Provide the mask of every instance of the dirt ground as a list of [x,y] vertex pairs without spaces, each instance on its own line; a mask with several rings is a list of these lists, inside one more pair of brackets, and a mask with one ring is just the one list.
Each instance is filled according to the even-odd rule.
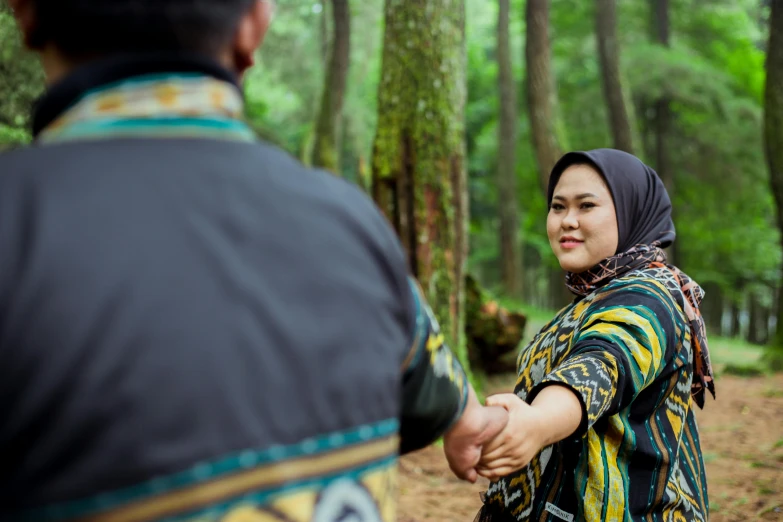
[[[697,411],[706,468],[711,507],[710,522],[734,522],[750,520],[783,521],[783,374],[773,377],[744,378],[723,375],[717,382],[718,401],[709,399],[704,411]],[[401,522],[471,522],[480,506],[479,493],[486,488],[486,480],[475,485],[459,482],[450,473],[441,449],[433,446],[403,459],[401,465]],[[508,391],[510,384],[507,379],[490,383],[491,392]]]

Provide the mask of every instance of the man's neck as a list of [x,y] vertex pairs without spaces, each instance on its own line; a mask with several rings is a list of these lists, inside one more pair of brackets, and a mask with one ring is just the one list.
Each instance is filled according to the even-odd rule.
[[[50,44],[40,51],[39,54],[46,81],[47,87],[56,84],[68,76],[75,70],[83,65],[89,63],[90,58],[79,60],[75,60],[68,57],[54,46]],[[216,57],[217,62],[228,70],[234,72],[238,78],[242,76],[243,71],[238,72],[235,64],[230,52],[227,51]]]

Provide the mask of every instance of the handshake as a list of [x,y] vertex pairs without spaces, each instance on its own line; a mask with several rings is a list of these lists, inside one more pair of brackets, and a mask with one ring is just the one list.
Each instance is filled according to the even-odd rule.
[[527,466],[544,448],[561,440],[572,434],[579,425],[581,418],[581,407],[575,395],[569,390],[560,386],[549,386],[542,390],[531,406],[514,394],[502,394],[489,397],[486,406],[481,406],[472,388],[465,410],[460,418],[444,436],[444,450],[451,469],[458,478],[474,483],[481,476],[495,481]]

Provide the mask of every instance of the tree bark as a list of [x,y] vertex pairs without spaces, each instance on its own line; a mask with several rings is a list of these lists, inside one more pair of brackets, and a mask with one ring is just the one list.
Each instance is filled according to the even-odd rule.
[[350,60],[350,12],[348,0],[332,0],[333,28],[333,33],[330,62],[325,77],[325,82],[316,127],[316,134],[312,154],[312,165],[324,168],[335,173],[339,172],[339,146],[340,126]]
[[465,323],[464,305],[465,267],[467,252],[468,201],[465,162],[465,138],[464,117],[466,94],[465,12],[463,0],[386,0],[385,9],[386,26],[378,100],[379,118],[372,159],[373,196],[395,227],[409,256],[411,270],[421,283],[445,334],[463,364],[469,367],[464,339]]
[[[656,170],[673,201],[676,188],[669,147],[669,137],[671,133],[672,119],[671,103],[669,95],[665,94],[654,103],[655,150]],[[670,37],[669,0],[652,0],[651,6],[653,31],[656,43],[666,48],[670,48]],[[669,263],[677,264],[677,248],[675,243],[668,250]],[[675,219],[675,209],[673,208],[672,213]]]
[[526,75],[527,102],[533,145],[535,152],[541,186],[546,191],[551,170],[562,155],[557,116],[557,96],[555,80],[551,70],[551,48],[549,34],[549,0],[527,0],[526,9],[526,22],[527,26],[525,51],[527,76]]
[[596,0],[596,33],[603,91],[607,107],[614,148],[634,154],[634,133],[631,114],[629,110],[631,105],[627,104],[623,89],[620,68],[619,48],[616,33],[617,18],[616,13],[616,0]]
[[[777,208],[778,226],[783,232],[783,0],[772,0],[771,4],[770,25],[770,32],[766,68],[765,103],[764,126],[765,149],[770,175],[770,182]],[[772,349],[779,357],[783,357],[783,292],[780,292],[778,297],[776,334],[774,340]]]
[[522,296],[522,280],[521,245],[517,238],[519,227],[519,217],[516,172],[517,112],[516,86],[514,81],[510,40],[510,0],[499,0],[497,56],[499,69],[499,83],[500,103],[499,128],[498,189],[501,268],[502,282],[508,294],[518,298]]

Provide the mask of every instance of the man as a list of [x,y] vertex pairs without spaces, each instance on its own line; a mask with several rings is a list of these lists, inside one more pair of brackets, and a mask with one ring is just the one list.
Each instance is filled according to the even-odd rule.
[[50,87],[34,111],[34,145],[0,156],[0,249],[3,269],[0,281],[0,413],[0,520],[52,521],[139,521],[394,520],[397,453],[423,448],[444,434],[450,466],[459,477],[473,481],[482,445],[497,434],[508,420],[504,409],[482,408],[442,337],[417,285],[407,275],[402,249],[381,215],[360,191],[326,173],[306,169],[287,155],[257,141],[241,119],[242,99],[237,83],[263,40],[271,17],[271,3],[257,0],[10,0],[27,46],[40,54]]

